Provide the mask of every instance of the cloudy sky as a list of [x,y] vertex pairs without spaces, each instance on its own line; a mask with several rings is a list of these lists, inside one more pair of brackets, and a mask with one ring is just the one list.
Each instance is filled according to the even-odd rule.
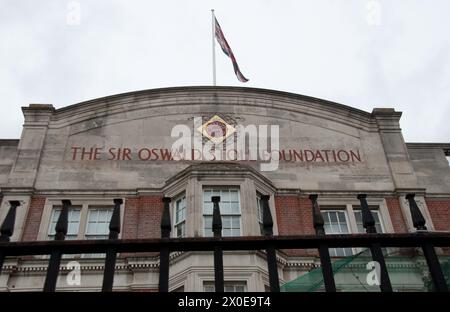
[[50,103],[58,108],[98,97],[137,90],[175,86],[212,85],[211,46],[211,8],[216,9],[216,15],[233,50],[243,73],[250,81],[244,85],[235,78],[230,61],[220,50],[216,50],[218,85],[243,86],[282,90],[322,98],[369,111],[376,107],[392,107],[403,112],[401,124],[407,142],[450,142],[450,17],[450,0],[420,0],[316,0],[200,1],[80,0],[76,1],[54,0],[0,0],[0,138],[19,138],[23,119],[20,107],[33,103]]

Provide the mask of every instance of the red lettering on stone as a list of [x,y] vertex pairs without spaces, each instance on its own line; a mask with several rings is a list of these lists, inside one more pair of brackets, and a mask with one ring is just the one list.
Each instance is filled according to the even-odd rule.
[[76,160],[77,152],[80,148],[81,150],[81,147],[71,147],[72,151],[72,160]]
[[[143,148],[138,151],[138,158],[141,160],[149,160],[151,156],[151,151],[147,148]],[[145,158],[144,156],[145,154]]]
[[355,159],[359,161],[360,162],[361,162],[361,158],[359,150],[356,151],[356,155],[354,151],[350,150],[350,153],[352,160],[353,163],[355,160]]
[[122,157],[121,159],[123,160],[128,159],[126,160],[131,160],[130,153],[131,155],[131,149],[127,148],[124,148],[123,151]]
[[[350,158],[350,156],[347,151],[343,150],[339,150],[337,154],[337,156],[339,160],[339,161],[344,162],[348,162]],[[346,160],[342,159],[341,154],[343,154],[346,156]]]
[[173,158],[170,151],[167,149],[160,149],[162,160],[173,160]]
[[[305,156],[305,160],[308,162],[314,161],[315,160],[315,156],[313,151],[309,150],[305,150],[304,152]],[[312,158],[308,158],[308,155],[312,156],[310,157]]]

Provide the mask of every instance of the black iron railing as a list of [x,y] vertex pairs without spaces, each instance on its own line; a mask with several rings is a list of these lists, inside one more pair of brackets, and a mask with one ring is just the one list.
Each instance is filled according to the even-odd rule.
[[386,292],[393,291],[381,247],[420,247],[423,251],[436,291],[449,291],[434,247],[450,247],[450,232],[427,232],[424,218],[414,199],[414,194],[407,195],[414,227],[418,230],[414,233],[398,234],[384,234],[376,233],[374,219],[367,204],[365,193],[357,196],[361,204],[363,224],[367,234],[351,234],[325,235],[324,223],[317,200],[317,195],[311,195],[313,224],[317,235],[287,236],[273,236],[273,222],[268,202],[270,196],[261,196],[263,216],[263,236],[231,237],[221,237],[222,225],[220,211],[220,197],[212,197],[213,207],[213,238],[200,237],[192,238],[170,238],[171,227],[170,216],[170,198],[163,198],[164,205],[161,223],[161,239],[117,239],[120,232],[120,215],[121,199],[114,199],[115,208],[111,219],[109,239],[103,240],[64,241],[68,224],[68,210],[71,205],[70,201],[63,199],[63,206],[55,229],[56,233],[55,241],[19,242],[8,242],[13,233],[16,208],[21,204],[17,201],[10,201],[10,209],[1,227],[0,246],[0,275],[5,256],[44,255],[51,255],[43,290],[49,292],[55,291],[62,254],[106,253],[102,291],[112,291],[117,253],[160,252],[159,292],[167,292],[169,288],[169,253],[177,251],[214,251],[215,290],[222,293],[224,289],[223,250],[266,250],[270,290],[276,292],[280,291],[276,253],[276,249],[318,249],[326,292],[332,292],[336,289],[329,252],[329,248],[342,247],[369,247],[373,260],[380,264],[380,290]]

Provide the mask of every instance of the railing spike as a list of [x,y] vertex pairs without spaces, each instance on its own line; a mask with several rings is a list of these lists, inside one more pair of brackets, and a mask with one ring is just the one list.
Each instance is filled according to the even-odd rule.
[[269,236],[273,235],[273,220],[268,202],[270,198],[270,195],[261,195],[261,200],[263,219],[262,221],[263,225],[263,232],[265,236],[269,235]]
[[220,196],[213,196],[212,195],[211,200],[213,203],[213,211],[212,226],[212,230],[214,234],[214,237],[221,237],[222,235],[222,222],[219,204],[220,200]]
[[310,197],[309,198],[312,203],[312,212],[313,226],[317,235],[323,235],[325,234],[324,227],[324,222],[323,217],[321,213],[320,208],[317,202],[318,195],[316,194],[312,194],[308,196]]
[[161,226],[161,237],[163,238],[170,237],[171,228],[170,207],[171,198],[167,197],[163,197],[162,199],[163,203],[163,209],[160,228]]
[[[380,288],[382,292],[392,292],[392,287],[389,276],[383,253],[380,244],[374,243],[369,246],[372,256],[373,260],[379,263],[380,267]],[[361,210],[363,226],[367,233],[377,233],[375,225],[375,220],[369,207],[366,199],[368,195],[364,194],[359,194],[357,197],[360,201]]]
[[[103,292],[111,292],[113,288],[114,276],[117,254],[115,248],[109,248],[106,253],[102,289]],[[117,240],[120,232],[120,208],[124,201],[120,198],[113,199],[114,205],[114,209],[111,218],[109,226],[109,240]]]
[[10,208],[4,220],[0,229],[0,241],[6,242],[10,241],[10,237],[13,235],[14,231],[15,222],[16,214],[16,208],[21,205],[19,201],[11,200],[13,201],[9,201],[10,205]]
[[55,240],[64,240],[68,230],[68,217],[69,209],[72,205],[70,200],[62,200],[62,208],[57,222],[55,228],[55,232],[56,232],[55,236]]
[[[423,242],[422,245],[423,254],[426,260],[436,291],[443,292],[447,292],[448,288],[441,266],[435,250],[434,245],[428,242]],[[419,233],[417,234],[422,234],[427,231],[426,223],[425,219],[416,202],[414,198],[416,194],[411,193],[406,195],[406,199],[407,199],[409,203],[411,216],[413,225]]]
[[[280,290],[279,281],[278,268],[275,248],[274,248],[273,244],[269,244],[266,249],[267,256],[267,260],[269,279],[270,288],[271,292],[279,292]],[[270,209],[269,204],[270,195],[261,195],[261,201],[263,216],[263,232],[266,237],[273,237],[273,221]]]
[[426,221],[415,200],[415,193],[411,193],[406,195],[406,199],[407,199],[409,203],[411,216],[413,224],[414,227],[419,231],[426,231],[427,227],[425,226],[426,222]]
[[376,233],[375,222],[375,220],[371,212],[366,199],[368,195],[364,194],[360,194],[356,197],[360,200],[361,213],[362,217],[363,226],[366,230],[367,233]]
[[121,217],[120,219],[121,213],[121,205],[123,204],[123,200],[121,198],[117,198],[113,200],[114,204],[114,209],[111,218],[109,226],[109,239],[118,239],[119,233],[120,235],[120,231]]
[[[215,283],[215,292],[224,292],[224,282],[223,259],[223,252],[221,247],[217,246],[214,249],[214,261]],[[211,199],[213,203],[213,212],[212,229],[214,234],[214,238],[219,239],[222,237],[222,222],[219,204],[220,200],[220,196],[212,196]]]
[[[159,292],[168,292],[169,288],[169,261],[170,251],[168,247],[164,247],[160,249],[160,261],[159,284]],[[161,238],[165,239],[169,239],[171,230],[170,210],[170,206],[171,198],[167,197],[162,198],[163,205],[163,209],[161,221]]]
[[[51,254],[47,270],[47,273],[45,281],[43,290],[46,292],[55,292],[56,286],[62,254],[60,249],[54,249]],[[68,227],[68,213],[69,209],[72,205],[70,200],[62,200],[62,207],[55,229],[55,241],[64,241],[67,233]]]
[[[21,205],[19,201],[9,201],[10,205],[10,208],[4,220],[0,229],[0,242],[8,242],[10,241],[10,237],[13,235],[14,231],[15,220],[16,214],[16,208]],[[0,252],[0,273],[1,273],[5,256],[5,255],[1,250]]]
[[[327,244],[321,243],[318,248],[322,270],[322,274],[324,279],[325,289],[328,292],[335,292],[336,288],[334,279],[333,270],[331,263],[331,259],[329,254],[329,250]],[[315,231],[318,236],[325,236],[324,225],[324,221],[317,201],[318,195],[316,194],[310,194],[309,198],[312,204],[312,214],[313,224]]]

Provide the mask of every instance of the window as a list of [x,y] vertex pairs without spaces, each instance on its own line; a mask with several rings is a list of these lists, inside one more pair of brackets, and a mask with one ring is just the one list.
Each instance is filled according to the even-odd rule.
[[[347,204],[345,205],[330,205],[332,206],[321,205],[321,209],[324,220],[324,229],[326,234],[335,234],[358,233],[367,233],[363,226],[361,207],[358,205]],[[379,205],[369,205],[369,209],[370,209],[375,221],[375,227],[378,233],[384,233],[385,229],[382,221],[382,217]],[[330,252],[330,256],[339,257],[349,256],[364,250],[360,248],[333,248],[329,250]],[[387,252],[386,251],[383,247],[383,252]]]
[[264,234],[263,221],[263,209],[261,203],[262,205],[261,199],[261,195],[259,194],[258,193],[256,198],[257,200],[257,206],[258,220],[261,234],[263,235]]
[[205,188],[203,192],[203,208],[204,230],[204,236],[209,237],[213,236],[212,227],[213,204],[211,200],[211,196],[220,196],[221,199],[219,205],[222,218],[222,236],[241,236],[241,231],[240,226],[241,220],[240,201],[239,188]]
[[[80,201],[70,207],[68,211],[68,230],[65,239],[70,240],[79,239],[77,240],[90,239],[108,239],[109,235],[109,226],[114,208],[113,204],[113,200],[104,199],[98,200],[94,200],[80,204],[78,204]],[[56,204],[51,206],[50,216],[47,223],[43,223],[42,226],[47,229],[47,239],[53,240],[55,235],[55,228],[62,209],[61,205]],[[100,257],[104,257],[106,254],[82,254],[81,257],[85,258]],[[68,254],[63,256],[62,258],[79,257],[79,255]],[[44,239],[46,237],[40,237],[40,239]]]
[[[375,222],[375,226],[377,233],[383,233],[384,231],[380,218],[380,215],[377,206],[369,206],[370,209]],[[366,231],[364,227],[363,228],[362,215],[361,209],[358,205],[353,207],[357,228],[357,232],[360,233],[366,233]]]
[[[231,282],[224,282],[224,291],[227,292],[243,292],[247,291],[247,287],[246,282],[240,281],[233,282],[229,281]],[[207,281],[203,283],[204,287],[204,292],[215,292],[215,286],[214,282]]]
[[112,216],[113,208],[95,207],[89,207],[87,223],[85,237],[87,239],[107,239],[109,236],[109,224]]
[[186,198],[184,194],[183,196],[176,200],[175,202],[175,206],[174,217],[175,215],[174,230],[175,235],[177,238],[184,237],[185,237],[186,211]]
[[[79,230],[80,221],[81,207],[79,206],[72,206],[68,211],[68,228],[67,233],[65,237],[66,240],[72,240],[77,239],[78,234]],[[54,206],[51,216],[48,232],[48,239],[54,240],[56,232],[55,228],[61,212],[62,208],[61,206]]]
[[[326,234],[345,234],[350,233],[349,230],[345,208],[345,207],[339,209],[333,208],[328,208],[322,207],[322,214],[324,221],[324,229]],[[352,249],[350,248],[329,248],[330,256],[337,257],[349,256],[353,254]]]

